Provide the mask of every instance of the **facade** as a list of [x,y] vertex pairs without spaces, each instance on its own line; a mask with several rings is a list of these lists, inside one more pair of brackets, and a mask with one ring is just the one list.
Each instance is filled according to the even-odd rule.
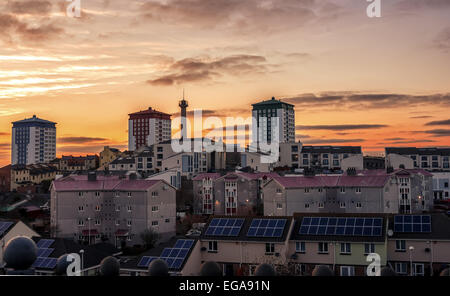
[[125,157],[120,157],[109,163],[109,171],[128,171],[135,172],[136,170],[136,159],[135,157],[127,156],[123,156]]
[[372,170],[373,169],[385,169],[385,159],[384,157],[370,156],[364,156],[363,159],[364,164],[364,169]]
[[51,193],[51,225],[56,237],[60,237],[95,242],[102,240],[109,242],[117,246],[143,244],[140,235],[143,231],[151,229],[160,234],[161,240],[166,240],[175,235],[176,211],[176,189],[164,181],[160,180],[136,180],[117,177],[107,177],[91,174],[87,176],[71,176],[59,179],[53,182]]
[[129,114],[129,122],[128,133],[129,135],[128,148],[131,152],[145,146],[150,146],[162,142],[167,141],[171,139],[171,115],[160,112],[151,108],[147,110]]
[[254,173],[234,172],[222,176],[216,173],[212,173],[200,174],[193,178],[194,210],[195,213],[208,215],[212,214],[217,215],[227,215],[231,216],[242,215],[253,215],[262,214],[262,210],[261,187],[265,184],[272,178],[280,176],[274,173]]
[[8,192],[10,191],[11,183],[11,165],[7,165],[7,166],[0,168],[0,192]]
[[37,164],[33,165],[15,165],[11,167],[11,180],[10,191],[17,190],[21,187],[26,187],[30,185],[36,185],[41,183],[44,181],[50,181],[54,180],[57,174],[57,168],[51,165],[41,164]]
[[411,147],[399,148],[385,147],[386,163],[386,167],[390,166],[396,169],[402,167],[408,169],[424,169],[430,171],[450,171],[450,148],[419,148]]
[[181,189],[181,173],[176,169],[170,169],[172,170],[168,170],[149,175],[146,179],[147,180],[163,180],[179,190]]
[[449,200],[450,198],[450,186],[449,188],[450,180],[450,172],[434,172],[432,173],[433,177],[433,188],[434,200]]
[[292,163],[294,167],[297,163],[299,168],[311,168],[319,170],[345,170],[352,167],[359,170],[363,170],[363,158],[362,151],[360,146],[302,146],[301,153],[298,157],[298,161]]
[[[388,227],[392,231],[392,235],[388,237],[387,249],[388,261],[397,274],[402,275],[424,276],[431,275],[437,275],[450,264],[450,233],[448,230],[450,227],[450,218],[444,214],[433,214],[431,215],[407,217],[409,216],[396,216],[391,219]],[[402,229],[394,224],[413,225],[410,230]],[[424,229],[424,224],[431,224],[429,229]],[[422,225],[422,229],[415,229],[417,225]]]
[[432,188],[432,175],[424,170],[398,170],[391,173],[383,171],[362,171],[355,175],[333,175],[311,176],[282,177],[274,178],[263,187],[262,191],[264,203],[264,214],[277,216],[284,215],[292,215],[296,213],[420,213],[431,210],[433,205]]
[[71,156],[64,156],[64,154],[61,158],[57,158],[52,160],[50,164],[56,167],[59,171],[64,172],[72,172],[83,171],[96,170],[99,165],[99,158],[97,155],[75,156],[69,155]]
[[116,159],[117,158],[122,154],[120,150],[115,148],[112,148],[108,146],[105,146],[103,150],[103,151],[100,152],[99,163],[100,170],[101,169],[105,169],[103,168],[108,167],[109,163]]
[[12,132],[11,159],[11,164],[14,165],[18,164],[25,165],[41,163],[48,163],[56,157],[56,123],[41,119],[33,115],[33,117],[19,121],[13,122]]
[[274,163],[263,162],[262,159],[268,154],[266,154],[259,152],[242,152],[241,155],[241,159],[240,166],[243,168],[250,168],[255,171],[258,172],[267,173],[273,171],[274,167]]
[[295,113],[293,105],[272,98],[271,100],[263,101],[252,105],[253,107],[252,115],[257,125],[257,140],[259,144],[260,142],[267,143],[271,143],[274,138],[273,132],[271,128],[271,124],[277,117],[279,120],[279,124],[277,132],[279,133],[279,143],[295,143]]

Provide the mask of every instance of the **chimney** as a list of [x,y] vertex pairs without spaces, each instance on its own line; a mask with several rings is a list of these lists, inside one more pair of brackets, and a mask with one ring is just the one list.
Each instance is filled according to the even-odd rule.
[[97,177],[96,172],[89,172],[88,175],[88,181],[97,181]]
[[131,173],[129,176],[129,180],[137,180],[137,174],[135,173]]

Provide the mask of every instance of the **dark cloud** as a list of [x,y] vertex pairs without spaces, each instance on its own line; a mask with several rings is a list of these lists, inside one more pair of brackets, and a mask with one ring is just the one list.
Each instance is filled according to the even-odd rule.
[[383,139],[386,141],[400,141],[407,140],[405,138],[401,138],[397,137],[398,138],[389,138]]
[[10,145],[11,147],[10,143],[0,143],[0,150],[5,150],[10,149]]
[[[437,35],[436,40],[435,38],[434,43],[435,47],[445,52],[449,52],[450,50],[450,27],[447,27]],[[449,2],[450,4],[450,1],[448,1]]]
[[422,131],[424,132],[422,133],[431,134],[435,137],[446,137],[450,136],[450,129],[435,129],[433,130]]
[[374,124],[350,124],[346,125],[307,125],[309,126],[303,125],[298,125],[296,126],[296,130],[330,130],[334,131],[355,130],[376,129],[378,129],[388,127],[388,125]]
[[48,23],[47,21],[37,22],[30,24],[27,23],[18,19],[16,16],[8,14],[0,14],[0,29],[1,27],[0,38],[8,43],[12,43],[15,36],[19,37],[22,41],[27,42],[39,42],[46,41],[55,37],[63,33],[64,31],[63,29],[57,26],[52,23]]
[[414,116],[409,118],[413,119],[424,119],[433,118],[433,116]]
[[[270,1],[250,0],[175,0],[168,0],[163,3],[158,1],[149,1],[144,3],[139,10],[145,20],[152,22],[175,24],[179,26],[194,27],[205,29],[215,29],[220,28],[229,29],[243,33],[257,32],[264,33],[296,28],[318,18],[316,13],[323,13],[320,10],[324,5],[314,0],[274,0]],[[323,14],[328,14],[324,9]]]
[[58,143],[71,144],[83,144],[95,142],[104,142],[110,140],[105,138],[89,137],[62,137],[57,139]]
[[168,73],[147,81],[150,84],[160,86],[169,86],[175,84],[180,84],[192,82],[206,81],[215,79],[224,75],[231,75],[236,76],[259,73],[264,73],[267,69],[266,59],[262,56],[250,55],[234,55],[226,57],[213,59],[208,57],[190,58],[172,62],[169,66]]
[[5,132],[0,132],[0,136],[9,136],[10,134],[11,133]]
[[426,106],[433,105],[435,106],[450,107],[450,93],[445,94],[419,95],[418,96],[403,94],[388,93],[384,94],[365,94],[350,92],[336,92],[334,93],[308,94],[303,94],[293,97],[283,99],[283,101],[296,105],[296,107],[300,109],[325,108],[330,109],[337,108],[342,110],[345,109],[356,109],[360,110],[375,109],[385,109]]
[[309,139],[301,142],[303,142],[303,144],[330,144],[349,143],[356,143],[365,142],[365,139]]
[[[83,145],[81,146],[69,146],[59,147],[57,148],[58,152],[62,153],[83,154],[89,154],[98,153],[104,149],[104,145]],[[126,149],[128,145],[118,145],[112,144],[109,146],[119,149]]]
[[402,144],[406,144],[423,143],[433,143],[437,141],[425,139],[421,140],[408,140],[404,139],[406,140],[390,141],[392,142],[383,143],[379,143],[377,144],[384,145]]
[[438,121],[435,121],[429,122],[424,125],[428,126],[443,125],[450,125],[450,119],[446,120]]
[[8,1],[7,6],[6,6],[9,11],[14,14],[22,14],[43,15],[47,15],[51,12],[52,8],[52,4],[48,1],[34,0],[29,0],[25,1]]

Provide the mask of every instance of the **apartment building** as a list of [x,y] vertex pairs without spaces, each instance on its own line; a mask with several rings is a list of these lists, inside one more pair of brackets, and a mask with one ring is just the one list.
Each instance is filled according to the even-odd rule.
[[99,158],[97,155],[75,156],[69,155],[71,156],[64,156],[64,155],[60,158],[56,158],[51,161],[50,164],[56,167],[59,171],[64,172],[72,172],[83,171],[94,170],[99,167]]
[[11,179],[10,190],[17,190],[20,186],[35,185],[39,184],[44,181],[51,181],[55,179],[57,172],[57,168],[51,165],[43,164],[36,164],[32,165],[15,165],[11,167]]
[[105,146],[103,150],[103,151],[100,152],[99,163],[99,169],[103,169],[106,167],[108,167],[109,163],[116,159],[117,158],[122,155],[122,153],[119,149],[110,147],[109,146]]
[[[362,151],[360,146],[303,146],[300,155],[292,162],[293,167],[306,168],[312,168],[318,170],[347,170],[347,168],[355,168],[359,170],[362,170],[364,166]],[[293,150],[293,161],[296,154]]]
[[166,141],[171,140],[171,115],[163,113],[153,109],[150,107],[150,109],[130,114],[129,115],[129,122],[128,133],[129,137],[128,144],[128,150],[133,151],[137,150],[142,147],[149,146]]
[[[260,142],[267,143],[271,143],[275,138],[274,132],[278,132],[278,142],[283,143],[291,143],[295,142],[295,114],[294,105],[289,104],[273,98],[272,99],[260,102],[252,105],[253,107],[252,115],[257,125],[257,140],[259,144]],[[279,124],[276,131],[271,128],[272,121],[278,120]]]
[[227,215],[233,216],[238,215],[251,215],[262,214],[262,210],[261,187],[265,184],[272,178],[280,176],[275,173],[255,173],[233,172],[222,176],[216,173],[200,174],[193,178],[194,212],[198,214],[204,214]]
[[418,213],[431,210],[433,203],[431,174],[422,170],[399,170],[389,173],[383,170],[369,170],[367,171],[359,171],[354,175],[334,175],[282,177],[274,178],[262,188],[264,204],[264,214],[277,216],[284,215],[293,215],[293,213]]
[[424,169],[430,171],[450,171],[450,148],[427,148],[405,147],[385,147],[386,163],[386,167],[390,166],[395,169],[399,168],[414,169]]
[[12,131],[11,158],[11,164],[14,165],[18,164],[25,165],[43,163],[48,163],[56,157],[56,123],[41,119],[33,115],[34,117],[14,122],[13,123]]
[[121,156],[110,162],[108,166],[110,172],[111,171],[130,171],[135,172],[136,170],[136,158],[131,156]]
[[102,240],[112,243],[119,247],[126,245],[142,244],[140,235],[143,231],[151,229],[159,233],[162,240],[166,240],[175,234],[176,212],[176,189],[166,182],[161,180],[137,180],[130,178],[123,178],[115,176],[97,176],[91,173],[87,176],[71,176],[59,179],[53,182],[51,193],[51,225],[55,232],[55,237],[71,238],[77,240],[84,240],[92,243]]

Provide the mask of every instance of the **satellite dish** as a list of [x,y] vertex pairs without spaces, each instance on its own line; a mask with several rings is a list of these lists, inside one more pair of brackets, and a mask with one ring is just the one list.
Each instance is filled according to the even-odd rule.
[[389,237],[392,237],[394,233],[392,229],[389,229],[387,233]]

